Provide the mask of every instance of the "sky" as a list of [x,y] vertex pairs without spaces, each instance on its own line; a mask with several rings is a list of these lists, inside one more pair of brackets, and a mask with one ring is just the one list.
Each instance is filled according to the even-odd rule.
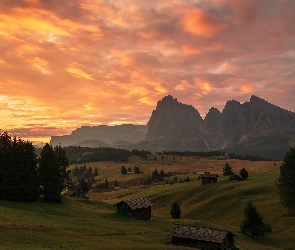
[[147,124],[152,112],[156,108],[157,102],[167,95],[171,95],[182,103],[192,105],[198,110],[203,118],[211,107],[217,107],[221,112],[228,100],[235,100],[243,103],[250,100],[251,95],[255,95],[285,109],[295,112],[295,0],[44,0],[0,0],[0,130],[33,142],[48,142],[51,135],[64,135],[81,126],[128,124]]

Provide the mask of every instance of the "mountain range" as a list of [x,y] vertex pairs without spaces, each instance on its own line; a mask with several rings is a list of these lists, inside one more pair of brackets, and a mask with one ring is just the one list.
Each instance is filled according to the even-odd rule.
[[134,125],[130,124],[111,126],[85,126],[78,128],[69,135],[59,136],[52,136],[50,143],[54,145],[59,143],[63,146],[75,145],[77,146],[100,147],[113,147],[131,149],[135,148],[153,151],[206,151],[219,150],[228,153],[234,153],[244,155],[255,155],[270,159],[282,159],[285,154],[295,143],[295,113],[283,109],[253,95],[248,102],[242,103],[232,100],[227,102],[222,112],[213,107],[207,113],[205,119],[202,118],[197,110],[191,105],[183,104],[169,94],[158,102],[156,107],[153,111],[147,125]]

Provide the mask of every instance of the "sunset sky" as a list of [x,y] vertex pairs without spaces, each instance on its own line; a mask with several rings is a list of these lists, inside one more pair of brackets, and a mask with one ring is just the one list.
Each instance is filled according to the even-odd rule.
[[72,130],[83,125],[110,125],[127,123],[146,124],[158,101],[167,95],[171,95],[183,103],[193,105],[204,118],[210,107],[214,106],[222,111],[227,100],[236,100],[242,103],[249,100],[253,94],[285,109],[295,112],[295,0],[0,0],[0,129],[34,142],[48,142],[51,135],[69,134]]

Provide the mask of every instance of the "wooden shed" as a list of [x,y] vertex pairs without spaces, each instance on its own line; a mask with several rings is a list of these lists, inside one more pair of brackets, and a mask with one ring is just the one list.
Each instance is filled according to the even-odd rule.
[[209,172],[204,172],[204,174],[201,174],[200,177],[202,180],[202,185],[212,183],[217,182],[217,178],[220,176],[216,174],[212,174]]
[[170,231],[168,235],[172,237],[172,245],[191,247],[200,249],[205,250],[226,250],[235,249],[235,244],[234,237],[235,235],[229,231],[220,230],[208,228],[194,226],[182,225],[175,225]]
[[144,220],[151,220],[152,214],[152,209],[153,203],[151,203],[148,199],[144,198],[136,198],[132,199],[124,200],[116,204],[117,208],[117,212],[118,212],[130,215],[137,219]]

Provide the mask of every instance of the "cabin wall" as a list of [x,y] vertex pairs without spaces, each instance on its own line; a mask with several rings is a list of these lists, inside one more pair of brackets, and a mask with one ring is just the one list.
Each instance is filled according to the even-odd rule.
[[214,177],[210,178],[202,178],[202,183],[203,185],[206,184],[217,182],[217,177],[214,178]]
[[134,218],[142,220],[151,220],[151,207],[147,207],[149,208],[144,208],[133,210],[133,213],[132,214]]
[[132,211],[130,207],[125,203],[122,203],[117,206],[117,211],[124,214],[132,215]]
[[212,242],[199,241],[195,239],[184,238],[176,237],[172,237],[172,245],[189,247],[196,248],[204,250],[217,250],[221,249],[220,246],[220,244]]

